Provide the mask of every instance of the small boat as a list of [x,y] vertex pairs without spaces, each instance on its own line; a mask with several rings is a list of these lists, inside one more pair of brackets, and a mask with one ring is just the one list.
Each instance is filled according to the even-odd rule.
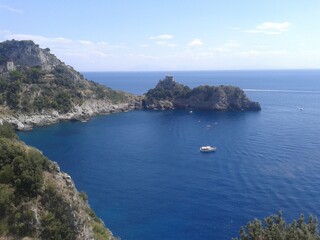
[[217,148],[212,146],[203,146],[201,147],[200,148],[200,152],[212,152],[216,151]]

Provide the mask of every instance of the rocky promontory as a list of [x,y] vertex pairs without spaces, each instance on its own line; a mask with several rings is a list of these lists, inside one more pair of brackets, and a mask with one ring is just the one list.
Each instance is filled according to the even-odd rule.
[[260,103],[251,101],[245,94],[243,90],[237,87],[231,86],[200,86],[192,89],[176,82],[172,76],[166,76],[166,79],[160,80],[156,87],[148,91],[145,95],[142,104],[145,109],[161,110],[164,109],[183,109],[198,110],[221,111],[261,111]]
[[49,48],[43,49],[38,45],[31,41],[18,41],[12,40],[0,43],[0,118],[12,123],[17,129],[22,130],[29,129],[36,125],[44,125],[66,120],[86,120],[94,115],[125,111],[137,108],[141,108],[141,97],[120,91],[116,91],[107,87],[86,79],[78,72],[64,63],[51,53]]

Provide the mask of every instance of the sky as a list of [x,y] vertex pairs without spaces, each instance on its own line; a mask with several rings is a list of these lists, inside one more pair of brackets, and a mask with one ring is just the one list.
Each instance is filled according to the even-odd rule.
[[0,0],[0,41],[11,40],[32,40],[43,48],[49,47],[52,53],[67,64],[80,71],[144,71],[215,70],[282,69],[320,69],[320,0],[200,0],[64,0],[46,1],[36,0]]

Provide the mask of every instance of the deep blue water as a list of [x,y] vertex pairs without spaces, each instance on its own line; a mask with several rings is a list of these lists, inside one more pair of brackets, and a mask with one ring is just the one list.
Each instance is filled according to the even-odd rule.
[[[227,239],[238,236],[239,227],[256,218],[262,218],[282,210],[286,219],[298,218],[300,213],[320,215],[320,77],[320,71],[229,71],[207,72],[178,72],[172,73],[178,81],[193,87],[200,84],[232,84],[248,89],[247,93],[252,99],[261,102],[262,112],[228,112],[148,111],[133,111],[97,117],[86,123],[76,122],[67,122],[19,133],[22,140],[41,149],[49,158],[58,162],[62,170],[69,173],[75,182],[78,189],[87,192],[91,205],[98,215],[115,234],[125,240],[196,239]],[[86,77],[114,88],[137,93],[145,92],[167,73],[160,72],[138,72],[114,73],[83,73]],[[204,154],[199,152],[200,145],[215,145],[219,148],[214,154]],[[303,111],[298,110],[298,106],[303,107]]]

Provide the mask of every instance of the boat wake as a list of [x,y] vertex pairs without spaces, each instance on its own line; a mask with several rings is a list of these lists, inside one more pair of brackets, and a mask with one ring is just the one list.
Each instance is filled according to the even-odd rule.
[[276,92],[293,93],[320,93],[320,91],[308,90],[290,90],[274,89],[243,89],[244,91],[251,92]]

